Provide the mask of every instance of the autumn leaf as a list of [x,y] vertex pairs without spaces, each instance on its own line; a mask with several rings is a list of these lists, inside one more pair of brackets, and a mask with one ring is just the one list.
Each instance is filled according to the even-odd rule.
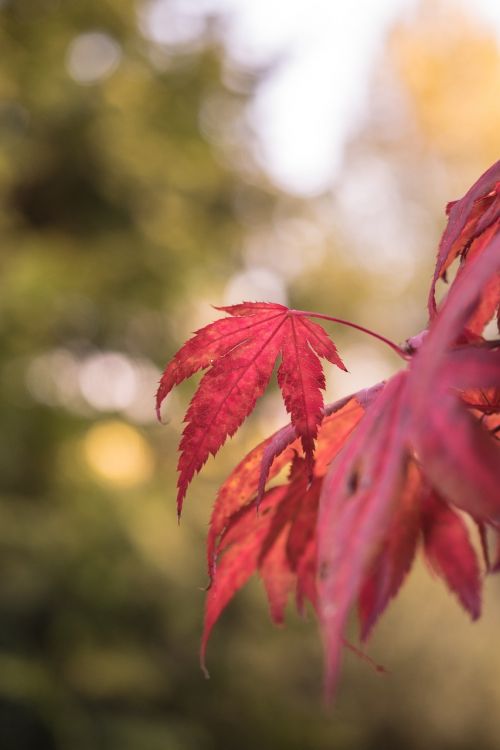
[[[301,559],[314,535],[320,483],[316,480],[309,484],[306,461],[295,454],[290,471],[289,483],[270,489],[263,498],[258,513],[254,504],[248,504],[236,511],[228,518],[223,533],[213,542],[216,564],[212,564],[213,576],[207,595],[201,653],[202,662],[204,666],[208,640],[212,629],[220,614],[227,604],[253,573],[259,571],[266,587],[272,619],[276,622],[283,622],[284,608],[289,594],[303,575],[308,575],[309,569],[301,569]],[[308,583],[300,589],[308,591]],[[304,513],[310,518],[304,523]]]
[[404,485],[407,455],[404,439],[407,423],[402,403],[407,384],[406,373],[400,373],[390,380],[367,411],[359,425],[333,463],[323,483],[318,524],[319,611],[326,656],[325,691],[331,697],[337,680],[343,636],[348,615],[359,595],[365,578],[381,549],[389,528],[399,492]]
[[483,425],[471,415],[459,398],[458,389],[493,387],[500,383],[500,350],[483,349],[479,346],[469,346],[450,353],[450,349],[460,335],[481,297],[481,293],[493,275],[500,270],[500,236],[498,233],[486,249],[472,261],[455,281],[439,314],[433,322],[428,335],[411,364],[409,384],[412,407],[412,440],[428,478],[441,495],[479,519],[500,522],[500,447]]
[[206,650],[210,634],[223,609],[257,569],[262,544],[268,532],[270,519],[279,501],[287,491],[287,486],[282,486],[269,491],[263,501],[259,515],[247,508],[234,517],[218,546],[217,574],[213,579],[207,592],[205,607],[204,627],[201,644],[200,658],[202,667],[205,671]]
[[413,461],[408,466],[405,482],[380,550],[366,576],[360,593],[358,607],[361,629],[361,640],[367,640],[376,622],[383,612],[392,598],[396,596],[406,576],[410,570],[415,556],[421,529],[421,494],[424,489],[420,470]]
[[476,553],[470,541],[466,525],[460,516],[433,491],[427,494],[422,504],[422,527],[425,555],[431,567],[437,575],[441,577],[474,619],[479,618],[481,602],[481,587],[480,572]]
[[[309,600],[320,622],[325,650],[327,695],[333,696],[345,645],[367,661],[371,660],[344,639],[350,612],[358,610],[362,641],[367,639],[379,617],[397,594],[411,568],[419,545],[429,564],[474,619],[479,617],[482,573],[463,517],[466,513],[477,527],[486,572],[500,571],[500,341],[485,338],[485,326],[500,310],[499,163],[490,168],[459,201],[449,205],[449,222],[441,241],[428,301],[430,326],[408,339],[403,349],[379,334],[352,323],[318,313],[295,311],[272,303],[246,303],[221,309],[230,316],[203,328],[179,350],[163,374],[157,396],[157,410],[172,387],[202,368],[207,370],[187,412],[179,462],[178,510],[192,477],[244,420],[265,388],[279,358],[278,381],[291,422],[255,448],[240,463],[219,490],[211,517],[207,547],[210,584],[207,595],[202,646],[202,664],[211,630],[224,608],[253,573],[260,573],[267,594],[272,620],[281,624],[289,596],[294,592],[299,612]],[[319,356],[344,369],[333,343],[312,317],[343,323],[383,341],[405,360],[405,366],[390,379],[324,407],[321,391],[325,383]],[[457,257],[461,265],[440,308],[435,303],[436,284]],[[266,490],[266,484],[290,464],[288,482]]]
[[[233,471],[219,489],[212,511],[207,540],[207,552],[209,576],[213,577],[215,570],[215,554],[218,537],[222,534],[233,515],[242,508],[250,504],[258,508],[264,495],[266,482],[276,476],[283,468],[289,464],[300,449],[300,441],[296,438],[294,429],[291,424],[279,430],[252,450]],[[327,405],[324,410],[324,418],[318,430],[313,476],[319,478],[323,477],[330,463],[361,418],[365,409],[380,391],[383,385],[378,384],[371,389],[364,389],[354,394]]]
[[[314,476],[323,476],[328,465],[342,445],[350,431],[354,428],[366,409],[383,387],[383,383],[379,383],[370,388],[361,390],[326,406],[324,410],[324,418],[319,429],[318,440],[315,451]],[[295,432],[291,424],[279,430],[267,441],[262,454],[257,503],[263,495],[271,467],[276,458],[295,440]]]
[[[316,476],[321,475],[321,464],[328,463],[334,455],[335,447],[329,439],[324,437],[325,429],[328,433],[328,426],[335,423],[334,429],[335,435],[341,438],[342,431],[340,427],[339,413],[343,413],[341,419],[347,431],[352,430],[364,411],[354,394],[327,406],[324,411],[324,417],[320,427],[321,439],[316,447],[315,456],[314,472]],[[295,432],[291,423],[280,430],[267,442],[262,455],[258,488],[257,505],[259,504],[265,490],[266,483],[270,474],[270,470],[276,459],[291,445],[295,438]],[[321,452],[318,453],[318,445],[321,445]]]
[[429,294],[428,303],[429,314],[431,318],[435,317],[437,311],[435,297],[435,290],[438,279],[444,278],[447,270],[456,257],[460,256],[463,262],[467,259],[473,243],[481,240],[481,235],[490,228],[498,224],[500,213],[500,159],[486,171],[467,192],[462,199],[449,203],[447,207],[448,223],[441,240],[438,251],[435,270]]
[[295,433],[301,440],[310,474],[312,473],[313,451],[318,428],[323,418],[323,398],[321,392],[325,387],[325,379],[318,355],[345,370],[335,346],[321,326],[308,320],[303,313],[277,304],[248,302],[236,306],[217,308],[232,316],[211,324],[197,332],[176,354],[165,370],[157,394],[157,412],[171,388],[200,369],[208,368],[192,400],[185,418],[186,424],[180,446],[177,506],[179,515],[187,488],[195,473],[201,469],[210,454],[215,455],[228,436],[232,436],[252,410],[268,384],[277,358],[281,357],[277,378]]

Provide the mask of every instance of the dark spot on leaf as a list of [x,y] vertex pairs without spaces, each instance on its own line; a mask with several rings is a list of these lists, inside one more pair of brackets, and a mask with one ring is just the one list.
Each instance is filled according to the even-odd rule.
[[347,490],[350,495],[354,495],[357,491],[359,486],[360,474],[359,470],[355,469],[348,478],[347,483]]
[[320,579],[321,580],[325,580],[327,577],[329,573],[330,567],[328,562],[326,561],[322,561],[319,566],[318,574]]

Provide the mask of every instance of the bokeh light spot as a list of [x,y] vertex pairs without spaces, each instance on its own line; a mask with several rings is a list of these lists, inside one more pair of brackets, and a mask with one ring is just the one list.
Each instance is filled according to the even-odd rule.
[[79,382],[82,393],[89,404],[97,410],[102,411],[123,409],[132,403],[137,389],[137,380],[135,371],[129,359],[117,352],[99,352],[90,356],[82,363],[79,374]]
[[109,420],[95,425],[88,430],[83,442],[83,450],[85,458],[89,466],[95,474],[109,484],[124,487],[134,486],[145,482],[150,479],[153,471],[153,459],[151,450],[148,444],[138,431],[131,426],[117,420]]
[[110,76],[118,66],[122,55],[120,46],[109,34],[99,31],[94,31],[78,35],[69,46],[66,59],[66,67],[71,77],[78,83],[86,85],[93,84]]
[[225,288],[224,293],[224,305],[237,304],[243,300],[248,301],[265,301],[283,304],[287,305],[287,292],[283,279],[276,273],[263,267],[253,267],[232,276]]
[[152,0],[140,6],[139,15],[139,23],[141,30],[145,37],[158,44],[168,46],[185,46],[196,42],[203,32],[204,28],[204,20],[202,16],[194,12],[195,8],[189,8],[189,4],[176,2],[171,0]]

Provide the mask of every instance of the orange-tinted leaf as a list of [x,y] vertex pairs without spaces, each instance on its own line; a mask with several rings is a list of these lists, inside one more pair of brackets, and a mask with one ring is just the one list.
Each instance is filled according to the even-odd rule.
[[[254,504],[239,509],[226,521],[225,530],[214,542],[214,553],[218,563],[212,566],[213,576],[207,595],[204,630],[202,641],[202,664],[204,660],[209,635],[220,614],[235,594],[255,571],[260,571],[268,596],[272,616],[275,622],[281,622],[288,594],[294,589],[298,574],[298,564],[305,550],[299,549],[297,538],[293,543],[293,559],[290,555],[289,537],[296,520],[302,513],[302,505],[316,513],[319,490],[317,483],[308,488],[305,460],[296,456],[293,462],[289,483],[269,490],[264,497],[258,513]],[[302,539],[305,547],[315,525],[309,524],[310,533]]]
[[288,528],[283,528],[281,532],[261,562],[259,571],[267,593],[271,617],[275,624],[283,624],[285,609],[289,595],[295,588],[296,577],[290,566],[286,551]]
[[285,526],[289,526],[296,517],[308,491],[308,475],[305,460],[295,455],[290,471],[289,481],[284,495],[278,507],[277,507],[270,525],[268,534],[263,543],[260,555],[260,560],[263,560],[276,541]]
[[355,395],[339,410],[325,416],[318,433],[315,455],[314,475],[319,478],[325,475],[331,463],[358,424],[364,413],[364,409]]
[[[237,511],[251,503],[255,498],[258,487],[260,471],[264,453],[276,436],[271,436],[256,447],[244,458],[220,488],[212,511],[207,542],[207,551],[209,574],[211,578],[214,572],[216,544],[219,537],[223,532],[229,520]],[[269,471],[269,476],[273,477],[291,460],[294,454],[294,449],[299,445],[296,438],[297,446],[293,440],[275,459]]]
[[296,573],[297,575],[296,602],[298,612],[302,614],[304,611],[305,600],[309,600],[316,611],[318,607],[317,596],[317,541],[315,537],[307,543],[298,562]]
[[[314,476],[319,477],[324,475],[328,466],[360,419],[368,405],[373,401],[383,387],[382,382],[371,388],[365,389],[327,405],[324,409],[324,418],[319,428],[315,450]],[[261,468],[258,491],[258,503],[263,495],[271,466],[278,455],[295,440],[295,432],[291,423],[275,433],[266,444],[262,456]]]
[[201,646],[201,663],[204,668],[207,644],[211,632],[222,611],[237,592],[257,569],[262,544],[268,533],[274,510],[286,494],[287,486],[270,489],[263,500],[259,514],[252,508],[246,508],[235,515],[219,545],[216,573],[207,592],[205,610],[204,627]]
[[465,404],[478,412],[482,415],[494,414],[500,412],[500,385],[499,387],[481,388],[465,388],[461,394],[461,399]]

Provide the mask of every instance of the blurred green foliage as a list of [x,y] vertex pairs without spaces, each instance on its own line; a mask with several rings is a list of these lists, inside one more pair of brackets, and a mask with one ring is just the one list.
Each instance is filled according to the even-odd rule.
[[[1,378],[2,382],[0,464],[2,491],[0,534],[2,573],[0,588],[0,747],[5,748],[112,748],[146,750],[284,745],[299,748],[308,723],[288,722],[287,700],[258,697],[257,686],[235,674],[227,645],[214,654],[218,680],[206,684],[196,662],[205,584],[203,553],[205,514],[176,527],[173,498],[175,450],[179,426],[159,428],[146,419],[132,427],[147,458],[132,475],[102,473],[85,458],[85,442],[95,425],[108,425],[105,408],[100,413],[73,395],[79,381],[76,367],[97,352],[118,351],[135,361],[161,364],[187,333],[176,329],[174,312],[206,284],[217,288],[235,268],[234,249],[243,233],[233,205],[241,181],[200,133],[200,111],[206,98],[221,89],[219,51],[207,42],[200,51],[181,53],[154,67],[148,42],[139,34],[134,4],[127,2],[20,2],[5,3],[0,10],[0,142],[0,191],[2,246],[0,261]],[[98,29],[121,45],[121,61],[113,75],[84,86],[68,73],[68,51],[77,36]],[[153,417],[154,380],[146,394]],[[124,420],[115,422],[115,438],[123,433]],[[204,484],[213,497],[214,482]]]
[[[465,748],[480,722],[475,713],[463,731],[463,744],[428,711],[426,732],[414,718],[426,701],[430,667],[417,653],[422,636],[408,636],[413,656],[396,640],[382,636],[378,652],[396,661],[401,677],[385,683],[349,656],[341,700],[334,715],[321,709],[321,654],[313,623],[292,618],[288,629],[278,632],[268,625],[261,591],[253,583],[225,614],[214,636],[209,659],[214,678],[206,683],[196,663],[205,585],[203,546],[210,503],[223,476],[248,447],[274,426],[272,394],[245,434],[237,437],[194,485],[180,531],[176,525],[174,501],[176,445],[189,386],[169,402],[167,425],[154,424],[153,395],[160,368],[193,327],[210,321],[207,300],[221,303],[227,280],[243,266],[241,247],[248,235],[270,234],[269,257],[284,265],[292,258],[298,218],[311,246],[311,260],[289,281],[288,292],[295,306],[333,310],[368,324],[381,323],[389,335],[403,336],[425,322],[423,307],[415,309],[431,267],[421,265],[394,290],[391,267],[359,268],[361,255],[351,255],[352,240],[336,217],[336,198],[305,202],[279,192],[250,161],[252,136],[241,115],[260,74],[238,70],[239,86],[229,86],[224,72],[227,61],[212,22],[193,44],[163,50],[139,32],[138,5],[127,0],[5,0],[0,3],[0,471],[0,749],[5,750],[160,750],[280,748],[300,749],[419,748],[451,736],[442,747]],[[96,53],[115,53],[114,67],[91,81],[79,79],[74,44],[88,33],[98,33]],[[425,163],[418,149],[399,175],[408,202],[426,198]],[[370,151],[396,161],[402,149],[390,151],[373,124],[351,144],[350,165]],[[443,220],[433,192],[423,234],[431,252]],[[423,633],[433,633],[443,609],[422,617]],[[407,629],[409,623],[397,613],[387,627]],[[442,655],[444,672],[456,663],[453,650]],[[419,578],[413,591],[433,601]],[[397,303],[406,302],[406,318],[394,316]],[[405,708],[396,705],[406,686]],[[411,619],[416,600],[407,601]],[[419,178],[411,171],[420,160]]]

